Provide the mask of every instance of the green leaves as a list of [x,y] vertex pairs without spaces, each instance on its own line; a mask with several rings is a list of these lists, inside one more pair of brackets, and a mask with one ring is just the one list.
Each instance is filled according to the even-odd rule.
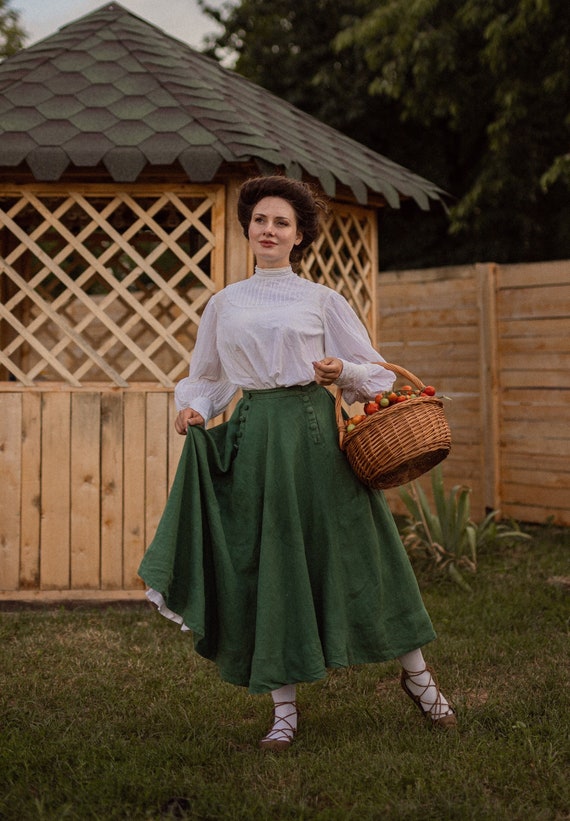
[[210,54],[226,59],[233,53],[236,70],[322,121],[438,184],[456,198],[448,217],[440,213],[418,214],[404,205],[399,215],[384,209],[381,228],[383,268],[426,267],[491,259],[499,263],[567,258],[570,253],[568,194],[570,183],[567,157],[570,147],[570,4],[565,0],[303,0],[233,0],[217,10],[200,0],[206,12],[225,28],[223,34],[211,42]]
[[16,8],[11,8],[11,0],[0,0],[0,60],[12,55],[21,49],[24,44],[25,32],[20,25],[20,11]]
[[445,140],[448,180],[441,176],[437,181],[458,197],[457,207],[450,210],[449,230],[465,253],[504,262],[563,257],[570,251],[569,243],[550,228],[564,201],[563,186],[569,186],[563,158],[570,146],[570,131],[566,119],[570,105],[570,5],[562,0],[522,0],[381,0],[349,29],[340,33],[335,41],[340,50],[355,45],[363,51],[371,74],[369,93],[395,101],[401,122],[425,127],[418,171],[429,178],[429,147],[436,152],[435,142]]
[[445,572],[466,590],[471,590],[461,571],[476,573],[478,551],[483,547],[500,539],[513,540],[531,538],[526,534],[522,533],[516,524],[509,525],[497,521],[498,510],[490,512],[481,523],[477,524],[470,519],[470,488],[462,485],[454,485],[446,496],[441,467],[437,466],[431,472],[431,485],[435,510],[433,510],[424,491],[418,482],[413,482],[405,488],[400,488],[400,495],[409,512],[409,517],[403,533],[403,541],[410,555],[423,559],[438,573]]

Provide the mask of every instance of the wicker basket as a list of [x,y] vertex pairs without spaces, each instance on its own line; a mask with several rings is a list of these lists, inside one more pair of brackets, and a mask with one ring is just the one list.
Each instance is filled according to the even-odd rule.
[[[451,436],[441,400],[436,397],[421,397],[409,399],[380,410],[358,424],[353,431],[347,432],[342,410],[342,390],[338,389],[336,394],[335,407],[340,447],[345,453],[357,477],[365,484],[376,489],[385,489],[404,485],[430,470],[448,456],[451,446]],[[399,366],[382,362],[377,363],[403,377],[420,390],[426,386],[412,374]]]

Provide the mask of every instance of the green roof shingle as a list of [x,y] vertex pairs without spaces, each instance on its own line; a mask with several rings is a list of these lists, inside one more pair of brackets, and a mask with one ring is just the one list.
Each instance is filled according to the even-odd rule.
[[210,182],[223,162],[241,164],[256,162],[261,169],[279,168],[294,178],[305,173],[318,179],[327,193],[333,197],[339,183],[349,187],[359,202],[366,203],[370,193],[383,196],[388,204],[398,208],[401,198],[412,197],[423,210],[446,195],[435,185],[333,129],[165,33],[113,2],[66,26],[44,40],[6,59],[0,66],[0,168],[24,162],[38,181],[57,181],[69,167],[103,166],[115,182],[134,182],[147,166],[179,164],[191,182]]

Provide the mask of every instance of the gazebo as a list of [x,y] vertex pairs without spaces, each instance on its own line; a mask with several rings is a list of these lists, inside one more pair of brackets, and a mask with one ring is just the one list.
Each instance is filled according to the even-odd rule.
[[159,518],[176,463],[181,441],[171,433],[172,387],[186,373],[202,309],[214,291],[252,272],[248,249],[234,215],[238,186],[250,175],[277,172],[318,183],[331,199],[331,214],[322,236],[304,262],[302,275],[334,287],[349,299],[375,339],[375,285],[378,272],[377,212],[411,198],[424,210],[445,196],[437,186],[321,123],[112,2],[0,64],[0,440],[3,445],[3,488],[0,506],[0,590],[12,596],[107,596],[141,590],[135,569]]

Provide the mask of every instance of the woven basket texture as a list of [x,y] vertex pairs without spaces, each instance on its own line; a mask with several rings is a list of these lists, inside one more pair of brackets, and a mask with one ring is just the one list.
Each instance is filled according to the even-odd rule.
[[[376,412],[357,425],[353,431],[346,433],[346,421],[342,415],[342,391],[338,390],[336,401],[337,424],[339,429],[339,445],[344,451],[354,472],[363,483],[375,489],[386,489],[400,486],[412,481],[430,470],[447,457],[451,448],[451,435],[441,399],[427,396],[412,398]],[[417,377],[398,366],[386,363],[377,363],[403,377],[419,388],[425,387]]]

